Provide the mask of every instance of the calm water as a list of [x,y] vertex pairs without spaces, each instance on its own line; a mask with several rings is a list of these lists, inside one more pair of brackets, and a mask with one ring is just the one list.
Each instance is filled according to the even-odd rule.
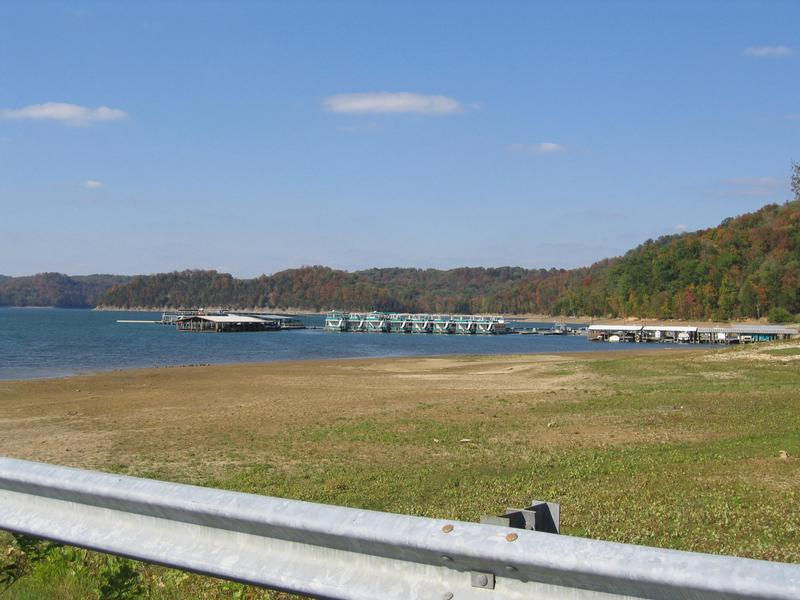
[[[662,345],[589,343],[584,336],[540,336],[526,335],[484,336],[333,333],[315,330],[219,334],[201,334],[178,332],[173,327],[150,324],[118,324],[117,319],[160,319],[160,313],[124,312],[99,312],[88,310],[12,308],[0,308],[0,379],[14,379],[61,376],[84,372],[125,368],[205,363],[228,363],[307,359],[463,354],[533,353],[595,351],[619,351],[666,347]],[[323,325],[324,316],[311,315],[300,317],[309,325]]]

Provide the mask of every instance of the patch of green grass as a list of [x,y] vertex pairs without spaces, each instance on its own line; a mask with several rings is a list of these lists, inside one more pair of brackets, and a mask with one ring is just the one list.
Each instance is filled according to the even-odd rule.
[[778,348],[772,349],[765,350],[766,353],[775,356],[795,356],[800,355],[800,348]]

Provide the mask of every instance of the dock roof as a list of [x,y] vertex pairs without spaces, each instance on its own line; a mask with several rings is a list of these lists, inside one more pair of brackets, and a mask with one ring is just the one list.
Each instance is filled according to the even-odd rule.
[[605,325],[599,324],[597,325],[590,325],[588,330],[595,331],[621,331],[636,332],[642,330],[642,325],[619,325],[615,324]]
[[680,332],[697,332],[699,327],[693,326],[678,326],[656,325],[643,326],[643,331],[657,331]]
[[702,333],[727,333],[750,334],[775,334],[796,335],[800,330],[796,327],[777,326],[765,325],[737,325],[728,327],[702,327],[697,330]]
[[259,313],[249,313],[245,314],[239,313],[234,313],[232,312],[227,314],[230,316],[247,316],[257,318],[263,320],[275,320],[279,321],[284,320],[297,320],[297,317],[290,316],[286,315],[282,315]]
[[218,323],[261,323],[265,322],[265,319],[247,316],[231,315],[193,315],[178,319],[181,321],[186,321],[194,319],[198,319]]

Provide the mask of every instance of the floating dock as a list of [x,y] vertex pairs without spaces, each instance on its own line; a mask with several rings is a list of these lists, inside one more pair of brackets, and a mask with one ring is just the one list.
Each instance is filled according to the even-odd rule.
[[223,310],[207,311],[200,309],[184,309],[163,312],[160,324],[175,325],[178,331],[209,332],[232,332],[265,331],[296,329],[305,329],[306,327],[300,319],[291,316],[253,312],[247,312]]
[[451,315],[373,312],[367,313],[332,311],[326,314],[324,329],[328,331],[345,332],[406,333],[445,334],[479,334],[488,335],[512,333],[504,317],[493,315]]
[[181,318],[176,321],[176,330],[181,331],[204,332],[240,332],[271,331],[278,330],[279,326],[276,322],[244,315],[195,315]]
[[161,320],[117,320],[118,323],[140,323],[170,325],[174,325],[178,331],[205,332],[235,332],[268,331],[295,329],[306,329],[305,325],[300,319],[291,316],[260,313],[254,312],[236,312],[224,310],[210,311],[200,309],[183,309],[163,312]]
[[131,320],[119,319],[115,321],[118,323],[137,324],[160,324],[162,321],[150,320]]
[[701,327],[693,326],[643,325],[598,324],[588,327],[588,340],[594,341],[648,343],[648,342],[679,343],[733,344],[790,339],[800,334],[798,327],[754,325],[741,325],[726,327]]

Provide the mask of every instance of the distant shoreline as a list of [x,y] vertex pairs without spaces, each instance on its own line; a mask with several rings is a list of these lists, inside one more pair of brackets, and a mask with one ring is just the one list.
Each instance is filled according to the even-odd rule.
[[[598,323],[619,324],[638,324],[645,325],[656,324],[702,326],[725,326],[743,324],[770,324],[766,318],[758,319],[745,319],[725,321],[671,319],[667,318],[615,317],[569,316],[525,313],[521,314],[497,313],[513,321],[535,323],[548,322],[574,324]],[[204,307],[209,310],[236,310],[245,312],[267,312],[279,314],[298,315],[324,315],[329,311],[316,311],[308,309],[290,308],[250,307],[252,308]],[[141,312],[163,312],[177,309],[170,307],[145,307],[125,308],[109,306],[99,306],[92,309],[98,311]]]
[[[549,322],[571,324],[626,324],[649,325],[654,324],[700,326],[710,327],[715,326],[728,326],[744,324],[771,324],[767,318],[755,319],[745,319],[725,321],[671,319],[665,318],[568,316],[526,313],[522,314],[496,313],[500,314],[510,320],[521,322],[534,323]],[[33,306],[22,306],[0,305],[0,308],[47,309],[59,308],[69,310],[90,310],[102,312],[160,312],[178,310],[173,307],[134,307],[130,308],[111,306],[81,307]],[[209,310],[230,310],[246,312],[264,312],[291,315],[324,315],[329,311],[316,311],[308,309],[290,308],[283,309],[264,307],[236,308],[232,309],[228,307],[203,307]]]

